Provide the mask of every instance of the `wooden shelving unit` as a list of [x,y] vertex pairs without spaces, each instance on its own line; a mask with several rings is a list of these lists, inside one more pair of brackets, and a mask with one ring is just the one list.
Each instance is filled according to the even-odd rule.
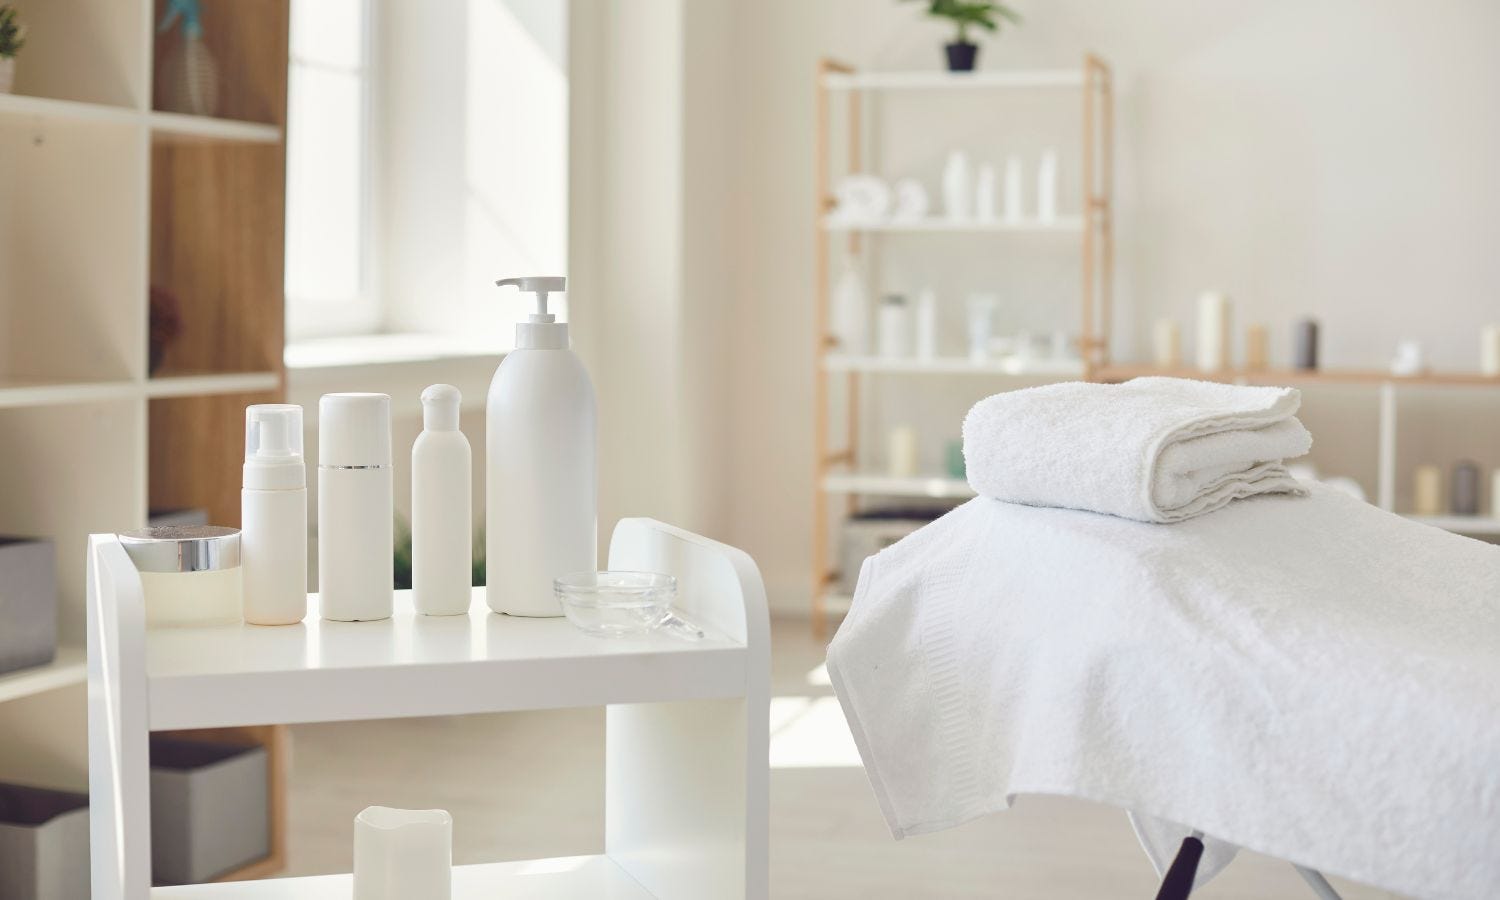
[[[946,477],[899,478],[866,469],[860,446],[860,406],[871,376],[971,376],[1041,381],[1084,378],[1107,361],[1113,258],[1113,87],[1110,69],[1099,57],[1088,54],[1077,68],[959,73],[941,72],[862,72],[831,59],[821,61],[816,78],[817,134],[816,138],[815,331],[815,468],[813,480],[812,614],[815,634],[823,635],[829,614],[845,610],[848,601],[833,592],[838,579],[830,550],[831,513],[852,514],[862,496],[962,499],[973,495],[965,481]],[[1048,221],[958,221],[935,217],[904,221],[850,224],[834,216],[834,102],[847,103],[844,172],[863,172],[870,153],[862,130],[866,105],[891,92],[957,92],[979,102],[995,91],[1057,91],[1063,102],[1076,104],[1082,123],[1079,160],[1080,211]],[[887,358],[847,355],[830,332],[830,260],[835,240],[845,241],[852,255],[863,253],[878,239],[902,240],[904,235],[977,239],[1036,242],[1039,248],[1059,240],[1076,241],[1079,255],[1080,359],[1004,358],[974,362],[966,358]],[[831,406],[831,379],[842,375],[846,420],[835,424]]]
[[350,875],[152,889],[150,881],[149,779],[145,760],[148,733],[166,728],[224,728],[263,722],[341,721],[606,705],[604,854],[454,868],[455,898],[521,897],[584,900],[602,898],[764,900],[768,893],[769,621],[760,573],[744,552],[651,520],[626,518],[616,527],[610,548],[610,567],[666,572],[678,578],[680,612],[704,630],[703,639],[691,642],[662,631],[629,640],[585,636],[564,619],[522,619],[491,615],[478,588],[470,614],[438,621],[415,614],[408,591],[396,592],[393,618],[375,623],[320,622],[315,596],[302,629],[234,626],[145,630],[140,579],[113,534],[91,538],[88,613],[91,783],[96,801],[90,815],[94,900],[165,898],[348,898]]
[[[0,778],[79,790],[87,784],[83,671],[86,535],[141,527],[153,507],[206,507],[214,522],[237,526],[243,405],[284,397],[282,358],[284,142],[288,0],[204,0],[202,22],[220,71],[220,117],[195,117],[153,108],[153,77],[160,61],[155,27],[164,7],[153,0],[18,0],[19,16],[28,28],[28,45],[18,59],[14,94],[0,96],[0,237],[0,449],[0,533],[50,536],[57,544],[60,609],[58,660],[53,665],[0,677],[0,733],[25,736],[0,755]],[[148,372],[148,293],[152,286],[169,291],[178,302],[182,331],[157,372]],[[241,734],[268,745],[275,767],[282,764],[282,734],[277,727]],[[270,859],[255,864],[262,871],[281,867],[280,843]]]

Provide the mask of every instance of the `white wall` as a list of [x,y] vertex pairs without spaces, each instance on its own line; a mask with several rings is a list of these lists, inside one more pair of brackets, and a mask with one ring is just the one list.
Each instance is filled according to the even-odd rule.
[[[1235,296],[1237,318],[1271,326],[1274,358],[1286,361],[1289,321],[1307,313],[1324,321],[1326,365],[1383,367],[1398,337],[1422,339],[1438,368],[1474,369],[1479,325],[1500,318],[1500,199],[1500,56],[1493,51],[1500,6],[1485,0],[1460,0],[1419,6],[1387,0],[1276,0],[1251,4],[1221,0],[1016,0],[1027,24],[982,48],[982,67],[1071,65],[1089,48],[1109,58],[1117,77],[1119,254],[1117,358],[1141,358],[1152,319],[1168,314],[1188,320],[1197,291],[1218,286]],[[922,19],[919,5],[878,0],[759,0],[734,6],[731,142],[736,145],[735,299],[730,327],[731,417],[727,538],[757,558],[778,608],[804,610],[810,581],[813,167],[813,69],[823,53],[869,68],[936,68],[945,30]],[[1500,466],[1500,396],[1471,392],[1415,392],[1403,402],[1402,464],[1469,457]],[[1313,458],[1326,470],[1356,475],[1373,491],[1375,396],[1363,388],[1308,390],[1305,417],[1318,440]],[[939,156],[925,160],[901,149],[933,122],[910,108],[913,124],[884,120],[898,134],[885,154],[935,187]],[[965,124],[970,140],[988,141],[1024,119],[1020,113],[991,112]],[[983,386],[955,380],[935,405],[953,419]],[[939,273],[951,296],[963,289],[965,262],[1004,248],[953,257]]]

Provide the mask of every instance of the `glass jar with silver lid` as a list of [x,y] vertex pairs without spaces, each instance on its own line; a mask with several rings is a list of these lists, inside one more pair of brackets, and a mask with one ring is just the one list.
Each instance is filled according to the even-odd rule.
[[119,540],[141,575],[144,596],[146,625],[151,626],[222,624],[242,621],[241,541],[239,529],[220,526],[156,526],[119,534]]

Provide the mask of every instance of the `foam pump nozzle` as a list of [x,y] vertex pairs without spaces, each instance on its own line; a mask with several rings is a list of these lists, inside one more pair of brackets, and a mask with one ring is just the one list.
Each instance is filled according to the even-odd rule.
[[562,276],[534,276],[503,279],[495,281],[497,286],[516,286],[521,292],[532,292],[536,294],[536,312],[529,317],[530,322],[538,324],[549,324],[555,322],[555,316],[547,312],[547,294],[554,292],[562,292],[566,290],[566,278]]

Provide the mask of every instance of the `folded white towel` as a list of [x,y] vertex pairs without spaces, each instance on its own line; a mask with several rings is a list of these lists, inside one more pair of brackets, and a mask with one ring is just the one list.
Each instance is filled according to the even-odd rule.
[[1312,437],[1295,417],[1301,394],[1292,388],[1239,386],[1152,376],[1117,385],[1069,382],[1003,393],[982,400],[969,411],[962,429],[969,484],[982,496],[1031,505],[1090,510],[1148,522],[1176,522],[1219,509],[1234,499],[1265,493],[1305,493],[1281,462],[1308,452]]
[[975,499],[865,561],[850,613],[828,649],[828,669],[887,821],[897,835],[935,831],[1006,807],[1017,794],[1060,794],[1132,809],[1159,862],[1174,852],[1186,826],[1211,836],[1203,879],[1238,845],[1412,897],[1500,898],[1500,549],[1407,520],[1314,483],[1307,498],[1256,497],[1169,528],[1114,517]]

